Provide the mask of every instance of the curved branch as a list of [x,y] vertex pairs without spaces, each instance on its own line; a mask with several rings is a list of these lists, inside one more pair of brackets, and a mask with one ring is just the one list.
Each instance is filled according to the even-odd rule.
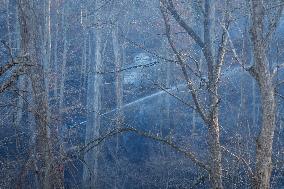
[[158,135],[151,134],[151,133],[136,129],[137,128],[129,127],[124,127],[120,128],[116,128],[112,130],[104,135],[98,138],[91,141],[79,150],[79,153],[86,153],[92,149],[93,148],[99,145],[107,139],[117,135],[120,134],[127,132],[131,132],[137,135],[157,141],[167,145],[176,151],[182,154],[189,159],[198,166],[210,173],[211,173],[209,166],[208,166],[196,157],[196,156],[193,152],[180,148],[169,139],[163,138]]

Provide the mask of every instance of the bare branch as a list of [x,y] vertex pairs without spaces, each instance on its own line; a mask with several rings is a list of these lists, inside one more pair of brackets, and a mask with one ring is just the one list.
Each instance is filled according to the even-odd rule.
[[[9,59],[10,59],[9,62],[2,66],[0,66],[0,76],[4,75],[7,71],[12,69],[15,66],[21,64],[24,66],[29,66],[31,65],[27,64],[28,60],[28,56],[26,55],[14,58],[13,53],[11,48],[6,42],[2,40],[3,41],[1,41],[4,46],[8,51]],[[11,84],[13,83],[7,84],[10,82],[7,82],[6,85],[7,86]],[[9,81],[12,82],[12,80]],[[4,87],[4,85],[1,86]],[[19,69],[18,71],[20,71]]]
[[15,73],[16,74],[14,74],[7,80],[2,84],[0,86],[0,93],[2,93],[12,86],[17,80],[19,75]]
[[264,42],[266,46],[270,43],[272,36],[275,32],[280,22],[282,13],[283,12],[284,4],[282,4],[278,9],[275,15],[270,22],[269,26],[268,27],[268,31],[266,35],[264,40],[266,41]]
[[227,147],[221,146],[222,150],[226,152],[235,158],[239,161],[243,162],[244,164],[247,168],[251,177],[253,178],[254,174],[252,170],[252,169],[247,161],[242,157],[235,154],[226,148]]
[[265,11],[269,11],[275,8],[282,7],[284,6],[284,3],[281,3],[274,6],[272,6],[270,7],[265,9]]
[[204,43],[200,37],[198,35],[184,20],[180,15],[175,8],[173,3],[172,0],[168,0],[166,3],[165,0],[160,0],[160,1],[163,5],[164,6],[168,9],[174,18],[179,24],[194,40],[202,49],[204,47]]
[[134,46],[141,49],[150,54],[154,56],[158,59],[159,59],[169,62],[177,63],[177,61],[163,57],[164,56],[161,56],[155,52],[151,51],[144,46],[128,38],[122,34],[122,31],[120,34],[126,41],[130,43]]
[[18,63],[16,62],[12,61],[0,67],[0,76],[2,76],[4,74],[14,66]]
[[[169,63],[179,64],[180,63],[176,60],[174,60],[167,58],[166,58],[160,55],[155,52],[151,51],[142,45],[128,38],[121,34],[122,37],[127,41],[136,47],[137,47],[152,55],[158,59],[163,60]],[[185,66],[196,76],[201,80],[201,82],[207,85],[207,83],[205,79],[202,76],[201,72],[196,71],[188,65],[186,64]],[[133,69],[141,67],[148,67],[156,65],[154,64],[158,64],[160,63],[159,61],[157,62],[151,63],[143,65],[139,65],[126,68],[122,69],[123,70],[118,70],[118,72],[121,72],[126,70]],[[198,61],[192,57],[189,53],[188,57],[192,60],[194,61],[198,68]],[[114,73],[116,72],[114,71],[110,71],[106,72],[98,72],[99,74]]]
[[142,68],[140,67],[144,68],[153,66],[159,63],[158,61],[153,61],[155,62],[151,62],[147,64],[143,64],[129,67],[120,69],[113,71],[97,72],[95,73],[102,74],[115,73],[119,73],[125,71],[132,70],[130,69]]
[[[209,0],[205,0],[204,3],[205,14],[204,15],[204,30],[203,34],[204,38],[204,48],[202,48],[204,56],[206,60],[207,64],[207,69],[208,69],[207,73],[210,84],[210,85],[215,85],[214,80],[214,57],[212,49],[212,39],[211,32],[212,34],[211,27],[211,16],[212,12],[211,1]],[[213,86],[210,86],[210,87],[211,88]]]
[[181,98],[176,95],[172,93],[168,90],[159,84],[157,83],[152,83],[163,91],[165,92],[176,99],[184,104],[189,107],[193,109],[194,110],[196,110],[196,108],[191,104],[187,102]]
[[276,77],[277,74],[279,70],[283,69],[284,67],[284,63],[282,64],[280,64],[274,67],[272,72],[272,76],[273,78]]
[[188,87],[193,99],[194,103],[196,107],[197,113],[198,111],[200,115],[205,123],[208,123],[208,116],[207,116],[203,107],[200,101],[199,101],[196,89],[194,87],[193,83],[190,78],[186,70],[186,65],[183,60],[180,54],[177,50],[171,37],[170,32],[170,27],[169,22],[164,9],[163,4],[161,4],[160,8],[163,18],[165,25],[167,38],[170,45],[180,65]]
[[194,153],[188,150],[183,149],[179,147],[175,144],[169,139],[163,138],[158,135],[155,135],[148,132],[142,131],[132,127],[125,127],[123,128],[116,128],[112,130],[104,135],[98,138],[93,140],[87,144],[79,150],[79,153],[86,153],[93,148],[99,145],[107,139],[117,135],[120,134],[127,132],[131,132],[136,134],[162,143],[167,145],[175,150],[175,151],[180,153],[184,155],[188,158],[198,166],[211,173],[211,171],[209,167],[204,163],[198,159]]
[[232,53],[233,51],[233,56],[237,63],[246,71],[253,75],[253,66],[245,67],[245,64],[244,63],[239,56],[232,40],[228,30],[224,27],[226,26],[222,26],[225,30],[227,33],[229,45],[231,49]]
[[282,80],[280,81],[276,84],[278,86],[284,84],[284,80]]
[[275,94],[279,96],[280,98],[284,100],[284,96],[277,92]]
[[215,84],[217,84],[219,82],[221,74],[221,70],[223,63],[224,65],[225,58],[224,60],[227,49],[226,47],[228,40],[229,36],[228,35],[228,31],[227,33],[230,24],[229,17],[229,15],[228,10],[226,10],[224,18],[224,23],[225,24],[221,23],[223,30],[222,34],[221,43],[218,50],[218,55],[217,64],[215,68]]

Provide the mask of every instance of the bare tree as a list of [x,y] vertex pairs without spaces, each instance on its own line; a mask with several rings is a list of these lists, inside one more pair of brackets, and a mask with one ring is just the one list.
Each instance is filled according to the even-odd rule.
[[[95,60],[94,62],[90,56],[89,61],[90,61],[89,66],[90,69],[88,75],[88,93],[87,91],[88,97],[88,103],[87,107],[88,117],[87,123],[86,132],[85,144],[87,144],[94,138],[99,137],[100,133],[101,123],[101,119],[100,115],[102,107],[101,101],[102,95],[103,79],[103,75],[98,73],[102,72],[103,68],[104,68],[103,63],[103,53],[104,47],[103,34],[103,28],[97,27],[95,31],[96,32],[95,39]],[[97,147],[90,151],[85,155],[85,159],[86,163],[84,171],[84,176],[85,187],[89,187],[93,188],[96,187],[97,182],[98,170],[99,148]],[[95,4],[96,10],[104,3],[100,0],[96,0]],[[91,50],[93,46],[91,42],[89,47],[90,51],[89,57],[92,53]],[[101,15],[97,15],[97,22],[101,21]],[[93,41],[91,38],[89,40]]]
[[[277,84],[274,83],[274,78],[278,71],[279,66],[275,66],[274,70],[270,70],[271,65],[268,58],[267,51],[270,45],[272,37],[280,21],[283,9],[283,4],[276,8],[276,13],[269,17],[268,10],[265,2],[256,0],[251,0],[251,39],[253,46],[253,57],[254,61],[252,66],[248,70],[251,75],[255,79],[260,90],[261,102],[261,113],[262,117],[260,133],[256,141],[256,167],[254,181],[254,188],[270,188],[270,182],[272,170],[272,152],[274,133],[276,125],[276,95],[275,93]],[[269,21],[268,26],[266,26],[266,22],[267,16]],[[266,27],[269,29],[266,31]]]
[[[219,107],[220,98],[219,92],[219,86],[221,74],[221,70],[225,60],[226,46],[228,39],[226,31],[229,27],[228,12],[227,7],[224,8],[223,19],[222,23],[226,29],[221,30],[221,40],[216,54],[212,43],[215,36],[212,35],[212,30],[214,14],[213,10],[215,5],[214,1],[208,0],[204,1],[203,12],[204,16],[203,29],[203,36],[199,36],[194,30],[177,11],[176,6],[172,0],[161,0],[161,9],[165,24],[167,38],[171,47],[180,66],[188,88],[194,103],[193,109],[196,110],[208,128],[208,136],[207,140],[209,145],[210,155],[210,175],[213,188],[223,188],[222,177],[222,157],[220,139]],[[187,35],[194,40],[201,50],[206,61],[207,81],[204,81],[199,71],[198,67],[201,65],[197,62],[197,67],[190,66],[186,63],[184,58],[175,44],[171,31],[171,24],[168,15],[171,15],[179,26],[183,28]],[[205,83],[207,94],[209,99],[206,105],[202,101],[201,103],[199,92],[195,85],[193,79],[196,75],[200,82]]]
[[29,63],[33,65],[27,72],[32,88],[32,94],[33,104],[32,111],[35,122],[35,139],[34,150],[35,154],[31,155],[26,165],[23,169],[28,169],[32,161],[35,161],[34,168],[32,169],[38,179],[37,183],[40,185],[36,187],[44,188],[63,187],[63,186],[55,170],[54,163],[54,159],[52,151],[52,144],[49,135],[49,122],[48,115],[49,117],[48,96],[47,91],[46,91],[44,67],[41,55],[42,43],[42,39],[40,27],[44,24],[41,19],[42,14],[37,15],[34,13],[40,11],[41,4],[34,1],[19,0],[18,3],[19,16],[21,39],[21,54],[27,56]]
[[[282,48],[283,0],[266,1],[252,0],[247,1],[231,0],[194,0],[190,1],[176,0],[85,0],[81,1],[23,0],[0,0],[0,30],[1,36],[0,55],[0,168],[4,169],[1,173],[0,187],[73,188],[126,188],[134,186],[144,188],[196,188],[201,185],[217,189],[228,188],[271,188],[279,183],[279,177],[283,172],[282,142],[283,108],[283,77]],[[277,47],[273,44],[277,39]],[[128,133],[122,137],[118,135]]]

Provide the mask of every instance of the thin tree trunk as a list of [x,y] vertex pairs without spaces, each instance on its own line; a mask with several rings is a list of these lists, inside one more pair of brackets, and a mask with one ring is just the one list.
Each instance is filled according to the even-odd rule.
[[[81,86],[84,87],[85,87],[86,83],[87,69],[87,52],[88,40],[88,36],[86,26],[87,22],[87,18],[85,18],[85,8],[82,4],[81,11],[81,24],[83,28],[83,47],[82,58],[81,75]],[[84,92],[85,91],[82,91],[82,95]]]
[[10,47],[12,47],[12,43],[11,38],[12,36],[10,26],[10,9],[9,11],[10,0],[6,0],[6,21],[7,29],[8,45]]
[[[102,29],[97,29],[95,38],[96,42],[95,57],[95,66],[91,63],[89,64],[90,70],[88,81],[87,104],[87,112],[88,114],[86,130],[85,144],[87,144],[95,138],[99,137],[101,122],[100,114],[101,110],[101,99],[102,81],[103,77],[102,74],[97,74],[103,72],[103,67],[102,54],[103,48],[102,33]],[[97,183],[98,169],[98,156],[99,152],[98,147],[94,147],[86,154],[84,158],[86,163],[84,170],[83,176],[84,182],[84,187],[89,188],[95,188]],[[88,48],[91,49],[91,40],[89,43],[90,47]],[[89,61],[92,61],[92,58],[89,58]],[[88,55],[91,56],[91,54]]]
[[123,61],[122,54],[119,41],[118,27],[117,26],[113,26],[115,27],[112,32],[113,43],[113,47],[115,59],[115,64],[116,76],[115,80],[116,96],[116,105],[118,109],[118,115],[117,126],[120,127],[122,123],[123,113],[122,109],[123,103],[123,93],[122,76],[122,72],[118,71],[121,70]]
[[[93,101],[94,95],[94,66],[93,62],[91,58],[92,54],[92,47],[91,34],[89,31],[89,40],[88,38],[89,44],[89,51],[88,53],[90,58],[88,59],[89,63],[88,64],[89,70],[88,74],[87,87],[87,119],[85,139],[85,143],[86,145],[92,140],[94,133],[93,135],[94,113],[94,99]],[[92,168],[94,167],[93,151],[92,151],[85,153],[84,159],[86,163],[85,162],[83,173],[83,187],[86,188],[90,188],[93,183],[93,172]]]
[[[23,75],[21,76],[19,76],[18,83],[18,90],[19,88],[17,103],[17,108],[15,122],[15,126],[18,127],[19,127],[22,119],[23,114],[24,102],[25,95],[23,91],[25,90],[26,77]],[[19,50],[20,48],[21,43],[20,38],[20,26],[18,22],[16,25],[16,37],[17,35],[16,49]],[[18,21],[19,19],[19,12],[17,8],[16,10],[16,17]]]
[[[122,74],[120,71],[122,67],[123,62],[122,51],[120,46],[118,30],[118,26],[114,26],[113,30],[112,31],[112,38],[114,55],[115,65],[116,74],[115,76],[115,80],[116,100],[116,106],[118,110],[117,112],[116,119],[116,127],[121,127],[123,123],[123,112],[122,108],[123,104],[123,91]],[[114,188],[118,188],[119,183],[118,185],[119,179],[118,181],[119,171],[119,166],[117,157],[119,148],[119,136],[116,136],[116,148],[115,152],[116,158],[116,172]]]
[[50,0],[45,0],[44,3],[45,18],[44,29],[44,34],[43,38],[44,42],[43,54],[44,54],[43,58],[44,58],[43,64],[45,75],[45,85],[48,99],[49,101],[49,90],[50,78],[49,80],[50,74],[50,69],[51,51],[51,19],[50,14],[51,8],[51,4]]
[[54,45],[53,49],[54,59],[54,70],[56,74],[54,84],[54,95],[57,99],[58,97],[58,86],[59,76],[58,76],[60,72],[59,70],[58,59],[58,47],[59,25],[60,21],[59,14],[59,5],[57,3],[59,2],[55,2],[54,5],[56,7],[55,18],[55,28]]
[[62,112],[64,105],[64,92],[65,88],[66,72],[67,56],[69,45],[68,46],[67,33],[67,25],[68,27],[66,20],[67,15],[66,17],[67,12],[66,9],[67,9],[64,5],[62,13],[62,20],[63,36],[63,50],[62,63],[60,71],[60,76],[59,93],[59,110],[62,120],[63,115],[61,114],[64,112]]
[[[68,14],[68,11],[66,11],[68,4],[64,4],[62,8],[61,19],[61,23],[63,31],[63,50],[62,61],[61,66],[57,65],[58,63],[57,51],[58,41],[58,32],[59,30],[57,25],[56,27],[55,48],[55,69],[56,73],[60,76],[55,78],[55,97],[58,97],[58,104],[59,122],[57,128],[54,128],[56,132],[55,131],[56,136],[54,136],[54,140],[55,142],[54,146],[59,150],[59,152],[58,156],[61,157],[60,152],[61,154],[64,150],[64,146],[63,145],[66,132],[64,125],[63,126],[64,120],[64,111],[63,113],[64,105],[64,98],[66,74],[67,57],[68,51],[69,46],[67,36],[67,23],[66,19]],[[60,168],[64,166],[64,162],[63,164],[62,159],[58,158],[59,160],[56,165],[59,168],[56,170],[57,180],[59,181],[59,185],[62,189],[64,186],[64,168]],[[57,15],[57,22],[59,23],[58,13],[56,13]],[[56,92],[59,91],[59,94]]]

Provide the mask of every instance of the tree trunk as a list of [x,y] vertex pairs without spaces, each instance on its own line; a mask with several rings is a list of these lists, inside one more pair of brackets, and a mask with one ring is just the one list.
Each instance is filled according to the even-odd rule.
[[260,90],[261,100],[261,111],[262,117],[261,130],[259,135],[256,141],[256,166],[254,182],[254,188],[259,189],[266,189],[270,188],[270,181],[272,170],[272,153],[274,133],[275,129],[276,109],[275,92],[275,88],[273,84],[273,77],[271,73],[269,68],[269,64],[266,55],[266,43],[264,26],[265,18],[264,7],[263,2],[259,2],[258,0],[252,0],[252,26],[251,30],[253,47],[254,58],[254,62],[253,66],[249,70],[251,74],[256,80]]
[[257,139],[256,144],[256,183],[255,188],[260,189],[266,189],[270,188],[270,181],[272,169],[272,152],[273,142],[275,127],[275,112],[276,107],[274,89],[272,83],[270,79],[260,82],[261,103],[262,107],[262,126],[260,134]]
[[49,101],[49,88],[50,80],[49,82],[50,72],[51,74],[50,69],[51,51],[51,17],[50,19],[51,4],[50,0],[44,0],[44,13],[45,18],[44,29],[44,34],[43,39],[44,43],[43,52],[44,56],[43,57],[43,64],[45,75],[45,84],[48,101]]
[[213,94],[210,95],[210,102],[212,109],[212,110],[209,116],[209,120],[208,131],[209,129],[208,136],[208,140],[211,162],[210,160],[211,166],[211,171],[212,187],[215,189],[221,189],[223,188],[222,177],[222,157],[220,139],[220,131],[218,105],[218,87],[213,85],[211,88],[210,88]]
[[54,95],[57,99],[58,97],[58,84],[59,76],[58,78],[59,73],[58,56],[58,46],[59,40],[58,42],[59,34],[59,25],[60,21],[59,14],[59,7],[58,2],[54,2],[55,10],[56,8],[55,17],[55,26],[54,45],[53,49],[54,63],[53,61],[54,67],[54,71],[56,74],[54,84]]
[[44,68],[41,55],[42,49],[42,38],[40,28],[43,24],[41,14],[36,17],[33,11],[40,11],[41,5],[36,2],[32,2],[25,0],[18,0],[19,20],[20,24],[21,42],[21,55],[28,55],[29,62],[35,66],[28,69],[27,73],[31,79],[33,106],[33,114],[35,122],[35,130],[36,134],[35,143],[35,151],[37,154],[37,166],[39,169],[39,181],[38,181],[40,188],[47,189],[52,187],[51,181],[52,175],[52,159],[51,146],[49,137],[48,122],[48,102],[45,83],[45,75]]
[[[223,189],[222,176],[222,160],[221,162],[222,157],[220,141],[220,136],[219,113],[219,106],[218,108],[219,100],[218,87],[219,82],[217,78],[218,77],[218,72],[215,72],[217,66],[222,66],[222,63],[215,60],[214,55],[214,49],[212,43],[213,39],[212,37],[212,33],[214,34],[212,26],[216,23],[214,23],[215,14],[214,12],[215,8],[214,1],[210,0],[205,0],[204,5],[205,10],[204,21],[204,47],[203,51],[207,64],[207,72],[209,83],[209,88],[208,92],[209,96],[209,102],[211,111],[209,111],[209,115],[208,119],[209,123],[208,128],[209,132],[207,141],[208,140],[211,162],[210,160],[211,166],[212,187],[215,189]],[[219,61],[223,61],[221,58]]]
[[123,113],[122,109],[123,103],[123,92],[122,73],[120,70],[122,69],[122,65],[123,61],[122,54],[119,41],[118,26],[113,26],[115,27],[112,32],[113,46],[115,61],[116,79],[115,77],[116,99],[116,105],[118,109],[117,125],[119,128],[122,124],[123,118]]
[[212,171],[211,176],[212,188],[217,189],[221,189],[223,188],[222,181],[222,170],[221,157],[222,157],[221,153],[220,136],[219,130],[219,126],[218,124],[214,124],[210,126],[209,125],[208,141],[210,149],[211,159],[211,169]]
[[[67,13],[66,9],[69,9],[65,7],[66,5],[64,6],[63,5],[62,17],[61,19],[63,31],[63,47],[62,64],[60,70],[60,76],[59,93],[59,111],[62,117],[62,110],[64,106],[64,92],[65,88],[66,72],[67,56],[69,45],[68,46],[67,34],[67,30],[68,24],[66,23]],[[68,7],[68,3],[67,5]]]
[[[84,87],[85,87],[86,83],[87,67],[87,55],[88,37],[86,25],[87,23],[87,18],[85,18],[86,10],[85,12],[85,8],[82,4],[81,11],[81,22],[83,29],[83,42],[82,57],[81,74],[81,86]],[[86,91],[82,91],[82,95],[84,92]]]
[[10,3],[10,0],[7,0],[5,1],[6,5],[6,21],[7,29],[8,45],[10,47],[12,47],[12,42],[11,40],[12,36],[10,26],[10,11],[9,7]]
[[272,155],[273,141],[276,124],[276,111],[275,90],[272,79],[267,67],[268,65],[265,53],[265,51],[262,46],[254,44],[254,56],[255,62],[254,67],[252,73],[258,84],[260,90],[261,100],[261,113],[262,117],[261,126],[261,130],[259,135],[256,141],[256,166],[254,182],[254,187],[257,189],[266,189],[270,188],[270,181],[272,170]]
[[[87,104],[87,112],[88,114],[86,130],[85,144],[87,144],[94,139],[99,137],[101,121],[100,112],[101,114],[101,99],[102,83],[103,75],[98,73],[100,73],[103,71],[103,62],[102,58],[103,48],[102,33],[102,29],[97,29],[95,38],[96,40],[95,63],[94,66],[91,62],[89,65],[89,71],[90,69],[88,81]],[[98,169],[98,160],[99,148],[95,146],[86,153],[84,158],[86,162],[83,175],[84,181],[84,188],[95,188],[97,183]],[[90,47],[88,48],[91,49],[91,40],[89,43]],[[89,61],[92,61],[92,58],[89,58]]]
[[[112,31],[112,37],[115,66],[116,75],[115,76],[115,81],[116,101],[116,108],[118,109],[116,117],[116,127],[118,128],[122,126],[124,120],[123,117],[123,112],[122,108],[123,104],[123,89],[122,76],[122,72],[120,71],[122,68],[123,61],[122,52],[120,45],[119,39],[118,26],[114,26],[113,30]],[[116,163],[115,168],[116,172],[115,177],[114,188],[117,189],[119,184],[118,185],[119,179],[118,180],[119,172],[119,164],[117,154],[118,156],[119,146],[119,137],[117,134],[116,139],[115,159]]]
[[[27,79],[23,74],[21,77],[20,75],[18,81],[17,85],[19,90],[18,94],[17,103],[17,108],[15,121],[15,125],[16,127],[20,127],[20,124],[22,120],[23,115],[24,101],[25,95],[23,91],[25,90]],[[19,50],[20,48],[21,43],[20,38],[20,27],[18,22],[16,25],[16,39],[17,37],[16,45],[16,49]],[[17,8],[16,11],[16,19],[19,20],[19,12]]]
[[[199,95],[190,77],[187,72],[186,66],[170,35],[170,26],[164,12],[163,15],[166,27],[166,34],[171,47],[175,54],[181,66],[182,72],[186,81],[197,111],[208,127],[208,134],[207,141],[209,145],[210,157],[210,173],[212,188],[217,189],[223,189],[222,176],[222,157],[220,139],[220,127],[218,118],[219,102],[219,96],[218,91],[221,74],[221,68],[224,62],[224,58],[226,51],[225,47],[227,42],[226,31],[223,31],[220,47],[217,55],[215,55],[213,48],[212,27],[214,23],[214,14],[211,13],[214,11],[214,1],[210,0],[204,0],[204,24],[203,41],[199,36],[182,18],[178,13],[174,6],[173,1],[169,0],[167,4],[165,5],[177,22],[197,44],[201,49],[207,64],[208,87],[207,92],[209,99],[207,106],[207,109],[205,109],[199,99]],[[225,20],[225,25],[227,25],[227,21]],[[163,4],[166,4],[162,1]]]

